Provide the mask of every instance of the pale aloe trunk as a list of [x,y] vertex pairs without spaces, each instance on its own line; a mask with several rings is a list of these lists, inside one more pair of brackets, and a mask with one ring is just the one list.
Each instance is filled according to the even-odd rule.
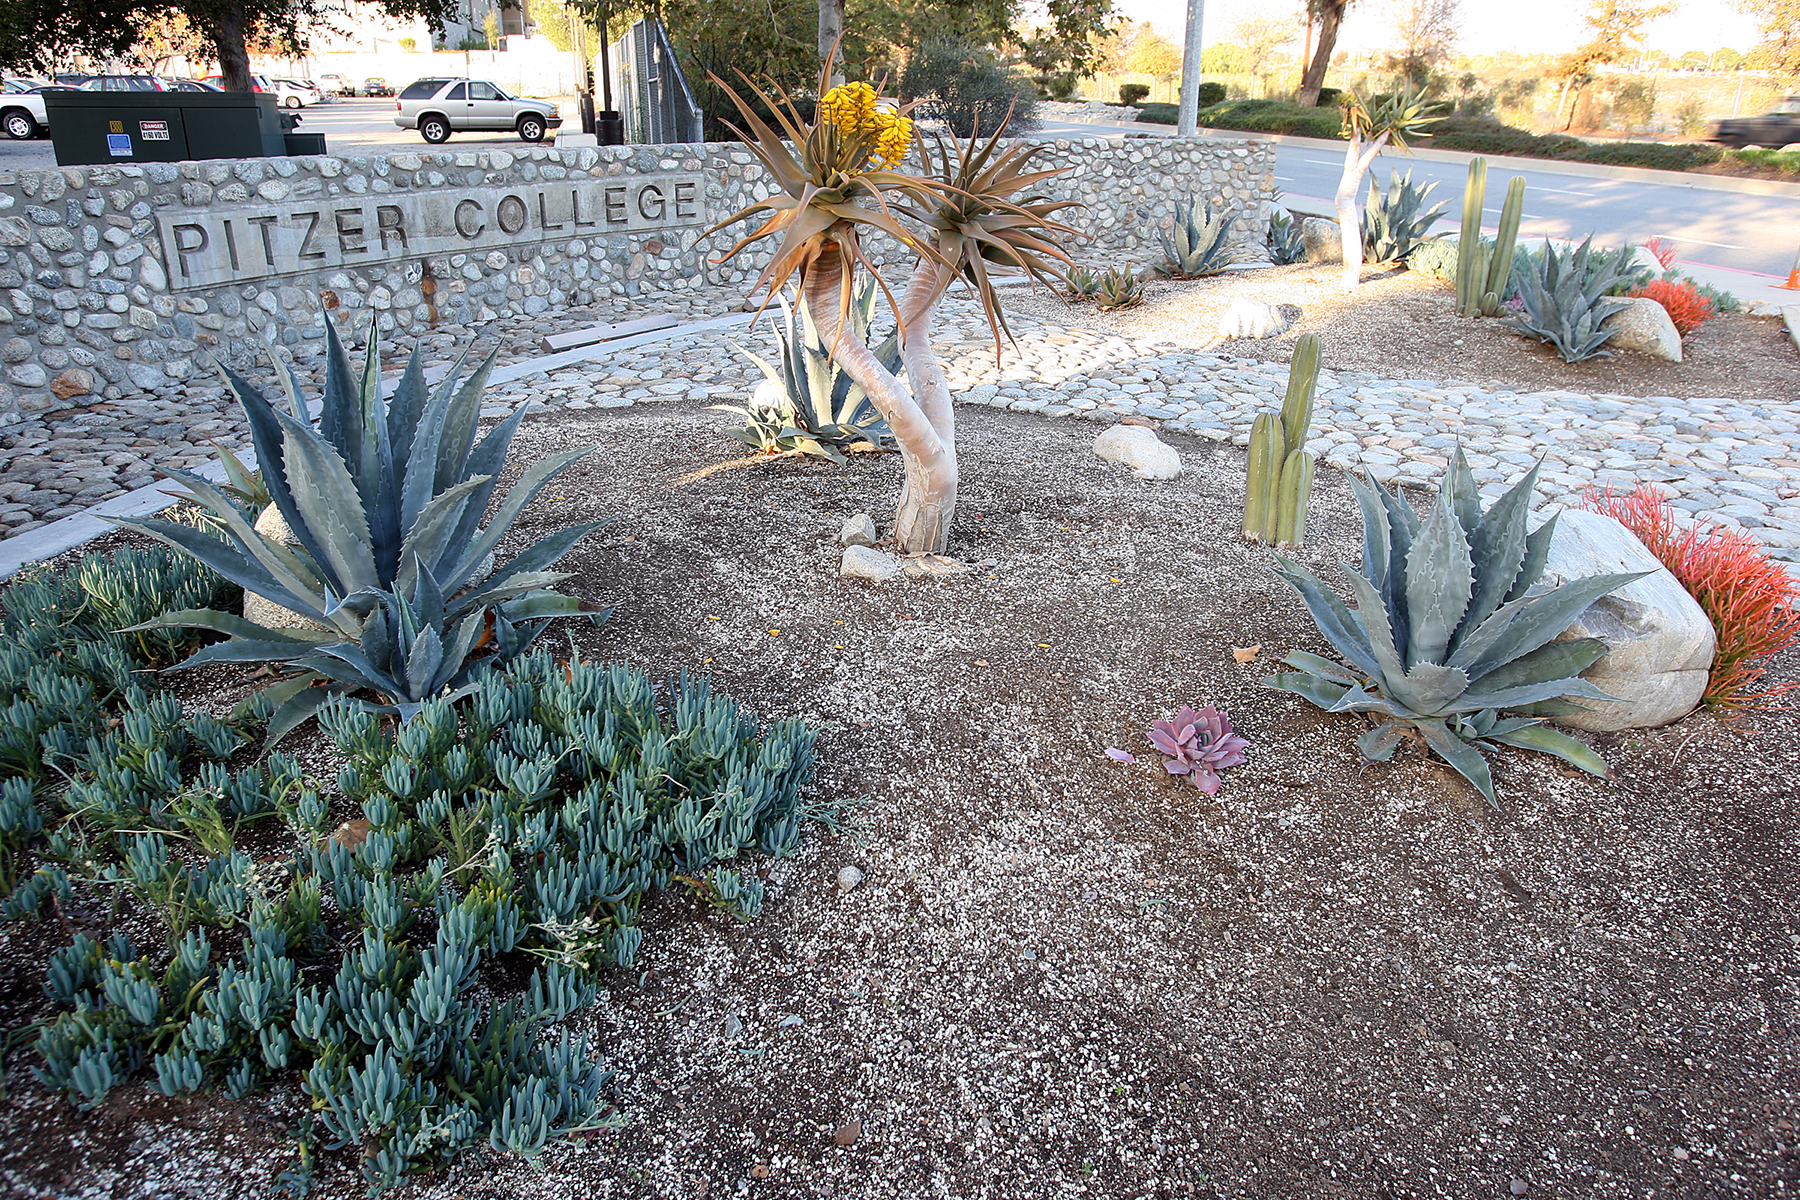
[[1388,141],[1390,134],[1384,131],[1365,147],[1359,134],[1353,131],[1346,145],[1343,171],[1335,197],[1335,207],[1339,223],[1343,254],[1342,289],[1348,293],[1358,286],[1362,261],[1361,222],[1356,197],[1363,177],[1378,154]]
[[953,405],[944,373],[931,344],[933,319],[951,279],[942,267],[920,261],[898,300],[902,336],[900,346],[906,381],[886,370],[871,349],[840,321],[841,285],[838,252],[832,248],[809,268],[805,290],[808,307],[834,360],[868,393],[871,401],[886,420],[902,455],[906,475],[895,518],[893,541],[901,553],[942,553],[947,549],[955,508],[958,477]]

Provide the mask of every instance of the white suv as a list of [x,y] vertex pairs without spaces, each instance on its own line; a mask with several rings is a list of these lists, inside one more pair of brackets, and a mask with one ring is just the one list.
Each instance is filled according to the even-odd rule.
[[427,143],[438,144],[447,141],[452,132],[516,130],[522,141],[538,142],[563,122],[553,102],[513,97],[488,81],[438,78],[418,80],[404,88],[396,100],[395,124],[402,128],[416,128]]

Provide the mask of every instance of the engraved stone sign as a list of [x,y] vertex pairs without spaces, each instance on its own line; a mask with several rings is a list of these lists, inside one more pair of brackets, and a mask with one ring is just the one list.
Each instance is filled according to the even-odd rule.
[[654,174],[608,179],[583,179],[510,186],[346,196],[310,201],[160,213],[158,225],[172,290],[210,287],[275,276],[542,242],[706,224],[703,177],[698,174]]

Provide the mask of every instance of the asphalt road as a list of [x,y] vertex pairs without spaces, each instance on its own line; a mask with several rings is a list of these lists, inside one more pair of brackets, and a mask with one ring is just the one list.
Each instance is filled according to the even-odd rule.
[[[1580,238],[1592,232],[1598,242],[1616,244],[1661,236],[1676,243],[1678,260],[1717,268],[1785,277],[1800,249],[1800,197],[1764,195],[1676,182],[1651,184],[1591,175],[1526,169],[1527,191],[1521,237]],[[393,125],[394,101],[361,99],[315,105],[302,111],[301,131],[324,133],[332,153],[356,153],[426,146],[416,133]],[[1326,148],[1284,143],[1277,146],[1277,185],[1288,196],[1328,205],[1341,171],[1341,154]],[[1458,221],[1466,165],[1417,159],[1396,153],[1381,155],[1372,172],[1384,187],[1391,171],[1412,171],[1415,179],[1439,183],[1431,198],[1445,202],[1445,218]],[[0,139],[0,169],[53,166],[48,140],[21,142]],[[1041,137],[1122,137],[1133,131],[1122,127],[1044,121],[1035,133]],[[1490,170],[1485,226],[1495,225],[1512,170]],[[448,147],[521,144],[515,134],[463,132],[452,137]],[[572,118],[573,104],[563,103],[564,118]]]
[[[1592,232],[1597,243],[1617,245],[1661,236],[1676,244],[1677,260],[1786,278],[1800,248],[1800,196],[1772,196],[1676,182],[1655,184],[1559,171],[1496,169],[1490,164],[1484,227],[1496,226],[1510,178],[1522,173],[1527,187],[1520,237],[1581,238]],[[1281,143],[1277,145],[1277,185],[1288,196],[1329,205],[1342,172],[1342,152],[1319,147]],[[1445,203],[1445,220],[1459,222],[1467,164],[1427,161],[1395,152],[1380,155],[1370,171],[1384,189],[1392,172],[1411,171],[1416,181],[1438,183],[1430,201]],[[1035,136],[1124,136],[1129,130],[1117,127],[1044,122]],[[1716,184],[1719,177],[1704,176],[1708,184]],[[1367,198],[1367,179],[1358,198]],[[1581,164],[1558,164],[1578,171]]]

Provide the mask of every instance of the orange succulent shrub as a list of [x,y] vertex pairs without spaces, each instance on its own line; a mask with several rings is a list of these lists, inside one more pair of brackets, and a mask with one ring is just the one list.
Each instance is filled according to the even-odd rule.
[[1702,324],[1717,314],[1717,306],[1688,281],[1663,278],[1627,293],[1631,296],[1653,299],[1666,310],[1679,334],[1684,340],[1700,328]]
[[1768,659],[1800,640],[1800,586],[1782,565],[1772,561],[1760,543],[1747,533],[1718,526],[1679,528],[1667,498],[1652,488],[1641,486],[1626,495],[1588,488],[1579,507],[1613,517],[1630,529],[1688,590],[1716,628],[1717,644],[1703,703],[1726,712],[1787,707],[1781,701],[1800,684],[1790,683],[1760,687]]

